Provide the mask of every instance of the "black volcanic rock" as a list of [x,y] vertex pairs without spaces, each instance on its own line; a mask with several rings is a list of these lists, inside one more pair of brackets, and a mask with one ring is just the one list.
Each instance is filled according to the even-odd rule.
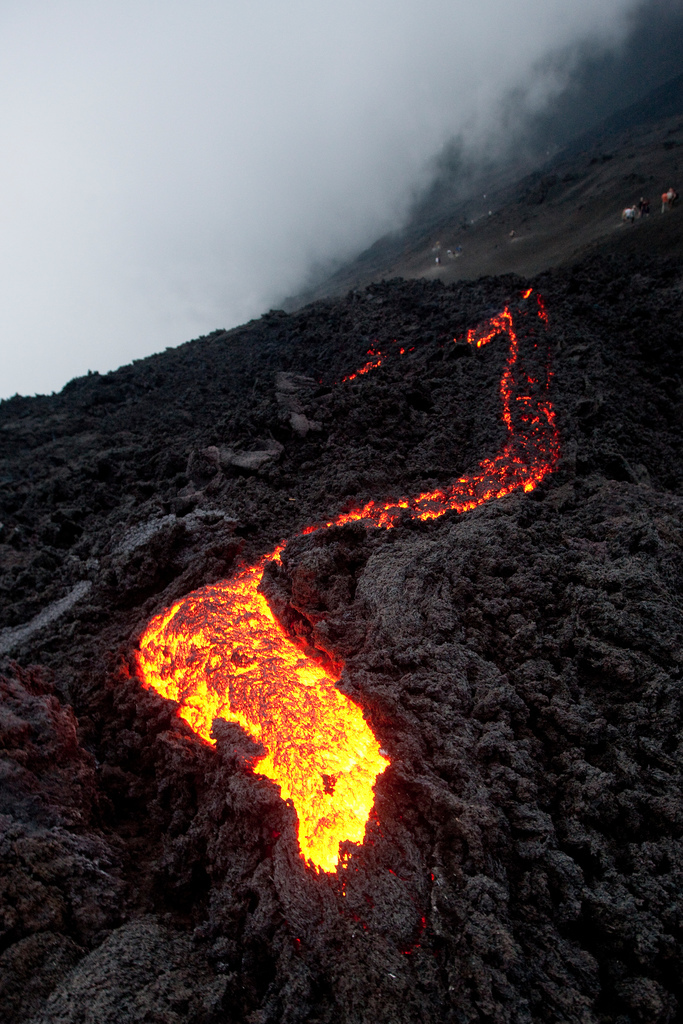
[[[501,343],[475,351],[452,340],[518,297],[524,282],[509,276],[447,286],[398,280],[212,335],[105,376],[82,377],[53,397],[17,398],[0,404],[0,553],[2,692],[0,708],[0,1018],[11,1024],[94,1024],[98,1022],[534,1022],[674,1022],[682,1008],[681,707],[683,536],[682,324],[680,267],[666,259],[596,253],[583,264],[536,279],[550,313],[551,393],[561,435],[562,462],[536,490],[423,524],[406,519],[390,532],[349,525],[300,536],[303,528],[370,499],[417,493],[466,473],[500,446]],[[284,626],[311,650],[345,663],[339,686],[360,705],[392,763],[379,782],[365,842],[334,875],[315,875],[298,857],[294,808],[250,768],[256,748],[236,726],[217,723],[215,750],[201,743],[168,702],[141,688],[134,649],[149,618],[181,596],[267,551],[289,538],[280,563],[267,564],[261,588]],[[382,367],[343,384],[341,379],[367,362],[369,349],[388,353]]]

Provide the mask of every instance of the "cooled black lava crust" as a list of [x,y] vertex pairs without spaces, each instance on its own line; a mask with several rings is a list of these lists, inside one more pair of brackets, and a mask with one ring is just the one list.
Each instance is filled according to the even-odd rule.
[[[426,1022],[674,1022],[683,1008],[681,729],[683,510],[682,274],[674,261],[596,254],[581,265],[527,282],[543,293],[550,316],[552,395],[563,445],[560,467],[537,490],[424,524],[407,521],[392,531],[367,530],[360,524],[301,537],[301,529],[351,504],[429,489],[471,470],[503,437],[498,386],[505,346],[495,343],[477,353],[451,340],[518,297],[526,283],[512,276],[446,286],[395,280],[287,315],[279,311],[112,372],[74,380],[58,395],[0,403],[0,1018],[8,1024],[125,1024],[129,1022],[379,1024]],[[366,842],[335,876],[317,876],[298,859],[294,813],[271,783],[249,771],[250,743],[236,727],[218,724],[216,750],[200,744],[169,703],[142,689],[135,673],[134,646],[150,616],[192,589],[224,577],[283,538],[292,538],[278,567],[267,570],[263,590],[287,629],[346,664],[340,684],[361,706],[392,763],[380,780]],[[350,383],[340,379],[395,341],[407,354]]]

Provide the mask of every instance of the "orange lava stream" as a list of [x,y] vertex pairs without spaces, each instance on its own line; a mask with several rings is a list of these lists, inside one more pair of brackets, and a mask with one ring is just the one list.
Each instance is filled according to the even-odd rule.
[[[216,717],[235,723],[266,749],[254,762],[253,769],[278,784],[283,800],[291,799],[298,816],[298,839],[302,856],[319,870],[333,872],[339,861],[340,842],[362,843],[373,802],[375,781],[389,764],[359,707],[336,688],[338,673],[305,655],[277,621],[258,589],[266,560],[279,557],[279,547],[228,580],[196,590],[150,621],[141,639],[137,663],[145,685],[179,704],[178,713],[206,743],[213,743],[211,732]],[[552,407],[547,398],[547,380],[542,387],[519,368],[519,343],[509,308],[467,335],[466,342],[481,348],[503,333],[510,344],[499,387],[508,437],[497,455],[483,460],[475,473],[458,479],[447,488],[383,504],[371,501],[361,508],[341,513],[323,527],[362,520],[379,527],[392,527],[407,513],[422,520],[436,518],[451,510],[462,512],[518,489],[529,491],[553,468],[559,456],[559,439]],[[545,307],[539,300],[538,317],[547,322]],[[373,369],[368,362],[358,373]]]
[[[465,512],[491,500],[501,498],[520,488],[529,493],[554,468],[560,455],[559,436],[551,403],[547,398],[547,380],[541,388],[538,382],[519,369],[519,342],[510,309],[506,307],[504,311],[477,328],[468,330],[466,342],[480,349],[503,333],[509,340],[508,354],[500,382],[503,421],[508,429],[506,442],[495,456],[483,460],[475,473],[460,478],[444,489],[399,499],[394,503],[370,501],[363,506],[340,514],[323,526],[341,525],[353,521],[367,521],[378,527],[391,528],[407,513],[422,520],[437,518],[448,511]],[[547,314],[542,298],[538,296],[538,317],[547,324]],[[521,387],[530,393],[514,395],[518,409],[512,407],[513,392]],[[307,527],[304,532],[312,532],[320,526]]]

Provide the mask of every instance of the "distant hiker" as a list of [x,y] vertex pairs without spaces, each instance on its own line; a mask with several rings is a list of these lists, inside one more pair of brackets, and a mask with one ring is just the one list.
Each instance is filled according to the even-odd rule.
[[678,192],[671,186],[667,191],[663,193],[661,198],[662,202],[662,208],[661,212],[665,213],[672,209],[678,198]]
[[650,202],[648,198],[641,197],[637,205],[640,217],[649,216],[650,212]]
[[635,206],[633,207],[629,207],[624,209],[622,213],[622,221],[626,223],[635,224],[636,215],[637,211]]

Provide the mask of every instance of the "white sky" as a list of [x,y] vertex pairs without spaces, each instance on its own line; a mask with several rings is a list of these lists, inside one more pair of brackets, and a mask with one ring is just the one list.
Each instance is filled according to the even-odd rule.
[[618,42],[630,0],[384,0],[121,0],[111,5],[75,0],[0,0],[0,397],[56,390],[90,368],[102,372],[220,327],[229,327],[258,315],[304,284],[310,267],[333,257],[351,256],[400,221],[432,158],[451,135],[462,131],[474,144],[495,129],[496,101],[512,86],[529,82],[538,103],[556,85],[534,69],[550,50],[584,39]]

